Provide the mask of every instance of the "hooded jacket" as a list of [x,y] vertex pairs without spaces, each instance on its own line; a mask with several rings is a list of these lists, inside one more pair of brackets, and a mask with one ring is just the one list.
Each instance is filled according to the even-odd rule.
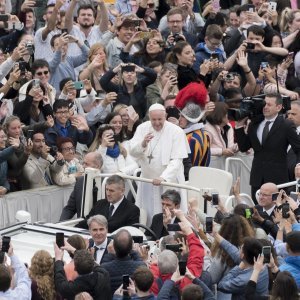
[[219,56],[218,57],[219,62],[225,63],[226,55],[223,49],[219,48],[218,48],[214,51],[209,50],[206,45],[204,42],[200,43],[196,46],[195,51],[196,60],[194,63],[193,68],[198,75],[200,66],[204,61],[204,60],[208,60],[211,58],[211,54],[214,53],[215,53]]

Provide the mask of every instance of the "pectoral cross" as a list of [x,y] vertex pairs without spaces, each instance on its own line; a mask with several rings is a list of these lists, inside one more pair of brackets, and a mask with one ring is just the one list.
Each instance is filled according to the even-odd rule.
[[152,153],[151,153],[146,157],[149,159],[149,163],[150,165],[151,161],[154,157],[153,158]]

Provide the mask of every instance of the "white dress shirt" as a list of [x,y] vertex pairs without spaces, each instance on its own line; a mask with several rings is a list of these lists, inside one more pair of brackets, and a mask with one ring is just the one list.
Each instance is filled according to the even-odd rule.
[[99,265],[104,253],[107,246],[107,237],[102,244],[98,245],[97,245],[94,243],[93,247],[96,247],[100,250],[97,250],[95,262],[96,261]]
[[257,131],[257,136],[261,144],[262,144],[262,136],[265,125],[267,121],[272,122],[269,125],[269,132],[270,132],[275,120],[276,119],[278,115],[277,114],[274,118],[270,119],[264,119],[259,125]]

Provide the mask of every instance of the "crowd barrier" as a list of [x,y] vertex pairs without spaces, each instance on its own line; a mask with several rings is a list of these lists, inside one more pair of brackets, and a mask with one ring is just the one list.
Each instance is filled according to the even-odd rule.
[[28,211],[31,215],[31,221],[34,222],[38,221],[45,222],[49,222],[53,223],[58,222],[63,208],[67,202],[72,191],[74,185],[64,186],[65,187],[54,186],[32,189],[18,192],[10,193],[0,198],[0,228],[10,226],[16,223],[15,215],[17,211],[22,210]]

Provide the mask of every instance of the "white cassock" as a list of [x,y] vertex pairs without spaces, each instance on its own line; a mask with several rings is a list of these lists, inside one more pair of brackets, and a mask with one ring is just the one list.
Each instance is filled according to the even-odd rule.
[[[184,131],[180,127],[165,120],[164,126],[161,131],[155,131],[152,126],[150,121],[147,121],[138,126],[133,138],[130,140],[130,153],[132,157],[136,159],[141,168],[141,177],[152,179],[161,177],[168,182],[184,184],[185,180],[184,175],[183,158],[187,158],[190,150]],[[147,224],[150,224],[153,216],[154,215],[162,212],[161,195],[168,187],[157,186],[147,183],[139,183],[138,187],[136,203],[137,206],[144,209],[147,213]],[[181,208],[183,211],[187,211],[187,201],[186,192],[185,190],[181,192]],[[151,132],[154,136],[145,149],[142,147],[142,143],[146,134]]]

